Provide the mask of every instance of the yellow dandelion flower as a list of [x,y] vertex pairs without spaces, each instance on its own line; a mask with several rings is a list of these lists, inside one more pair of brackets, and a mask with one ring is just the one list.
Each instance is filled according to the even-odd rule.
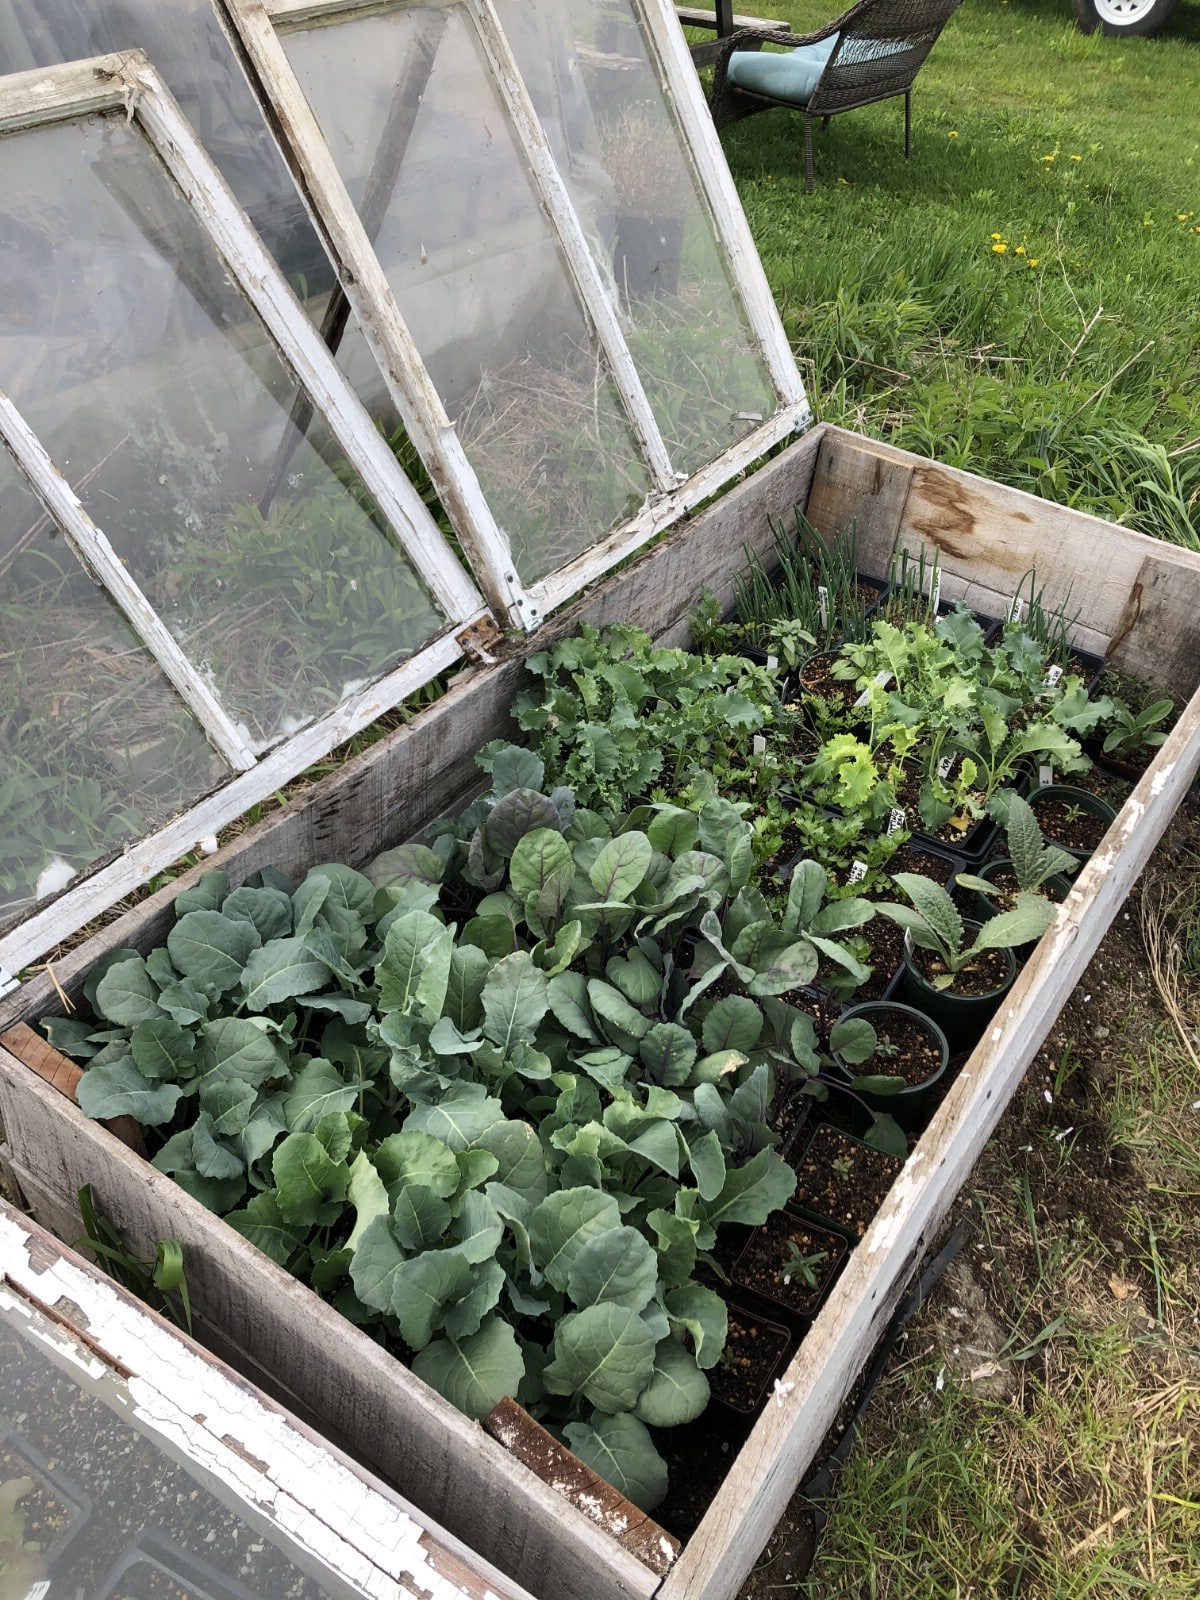
[[1056,158],[1054,154],[1048,154],[1042,157],[1043,163],[1052,163]]
[[1005,253],[1008,247],[1005,243],[1002,242],[993,244],[991,248],[994,253]]
[[1000,232],[993,232],[990,236],[993,242],[1002,240],[1003,236]]
[[1071,154],[1069,159],[1074,162],[1081,162],[1083,158],[1081,155],[1075,154]]
[[955,139],[959,137],[959,134],[957,130],[950,130],[948,133],[948,138]]
[[1032,267],[1036,267],[1039,263],[1039,259],[1030,257],[1028,259],[1028,263],[1032,269]]
[[1023,256],[1027,254],[1026,246],[1022,244],[1015,247],[1015,254]]

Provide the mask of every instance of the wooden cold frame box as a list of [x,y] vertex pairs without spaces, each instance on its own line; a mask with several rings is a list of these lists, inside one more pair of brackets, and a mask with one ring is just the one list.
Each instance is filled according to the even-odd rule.
[[[514,641],[496,664],[473,667],[438,703],[212,858],[237,883],[268,863],[298,874],[320,860],[364,861],[454,807],[477,781],[474,750],[508,729],[507,709],[522,679],[522,655],[586,621],[635,623],[666,644],[687,642],[689,612],[702,583],[727,602],[746,548],[769,551],[772,520],[788,520],[796,504],[828,535],[855,519],[863,570],[886,575],[895,547],[938,550],[946,598],[966,594],[977,608],[999,614],[1032,568],[1049,607],[1069,602],[1080,647],[1110,654],[1116,665],[1191,697],[1174,731],[1129,799],[920,1142],[698,1529],[664,1578],[649,1569],[362,1334],[0,1047],[0,1108],[7,1170],[37,1219],[68,1239],[77,1235],[76,1189],[87,1180],[135,1248],[152,1251],[155,1239],[180,1235],[205,1339],[392,1482],[428,1514],[544,1600],[607,1600],[656,1594],[663,1600],[729,1600],[736,1594],[1039,1045],[1146,861],[1200,765],[1200,556],[832,427],[819,426],[762,466],[739,486],[550,622],[534,640]],[[183,878],[145,901],[0,1004],[0,1031],[60,1009],[58,986],[72,994],[98,956],[121,945],[148,949],[163,941]]]

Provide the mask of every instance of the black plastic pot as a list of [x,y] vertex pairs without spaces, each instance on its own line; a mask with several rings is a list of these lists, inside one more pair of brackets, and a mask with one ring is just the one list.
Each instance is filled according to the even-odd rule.
[[[1060,903],[1066,898],[1071,886],[1071,880],[1064,875],[1053,875],[1042,884],[1038,892],[1054,903]],[[1001,874],[1012,867],[1012,861],[1006,857],[997,857],[985,863],[977,871],[975,875],[991,883]],[[976,907],[980,921],[985,921],[1006,909],[1002,904],[977,890],[975,894]],[[1036,940],[1013,950],[1019,964],[1023,964],[1036,946]]]
[[[14,1459],[15,1470],[10,1473],[4,1463],[0,1463],[0,1481],[6,1481],[11,1477],[28,1477],[34,1480],[35,1490],[18,1502],[18,1507],[26,1516],[26,1540],[40,1544],[38,1559],[46,1577],[51,1577],[57,1563],[83,1530],[92,1513],[92,1501],[88,1495],[48,1461],[46,1457],[0,1418],[0,1455],[7,1454]],[[62,1504],[63,1525],[39,1538],[38,1520],[46,1514],[41,1507],[41,1496],[48,1496]]]
[[[860,1099],[875,1112],[893,1116],[907,1132],[923,1129],[940,1093],[942,1082],[948,1067],[950,1053],[948,1039],[937,1021],[925,1012],[897,1000],[888,999],[852,1006],[845,1011],[841,1020],[846,1021],[853,1017],[864,1017],[875,1029],[877,1034],[887,1033],[887,1015],[899,1015],[919,1025],[927,1031],[939,1054],[939,1064],[926,1077],[891,1094],[854,1090]],[[892,1066],[888,1061],[870,1061],[859,1067],[846,1067],[849,1073],[891,1074]]]
[[[754,1231],[734,1267],[732,1277],[735,1287],[768,1303],[772,1315],[804,1332],[832,1290],[849,1254],[846,1237],[786,1209],[775,1213]],[[823,1256],[812,1268],[815,1284],[805,1283],[802,1267],[790,1272],[789,1243],[805,1254]]]
[[[961,993],[952,986],[938,990],[925,976],[916,962],[911,934],[906,933],[904,951],[904,994],[911,1004],[934,1020],[943,1031],[952,1049],[968,1049],[977,1042],[1000,1001],[1015,980],[1018,968],[1017,960],[1011,949],[999,952],[1006,958],[1007,976],[1002,983],[980,995]],[[980,924],[964,918],[965,940],[972,941],[979,931]]]
[[716,1365],[707,1371],[711,1402],[737,1418],[749,1421],[756,1416],[770,1395],[774,1382],[785,1369],[796,1343],[795,1335],[781,1323],[773,1321],[737,1300],[731,1299],[727,1301],[729,1330],[724,1353]]
[[110,1569],[95,1600],[116,1600],[128,1596],[136,1600],[164,1592],[162,1585],[168,1580],[177,1587],[171,1600],[257,1600],[250,1590],[176,1544],[158,1531],[149,1529],[141,1532],[134,1543],[125,1550]]
[[[840,1235],[852,1245],[858,1243],[903,1164],[901,1160],[877,1150],[829,1123],[820,1123],[807,1139],[783,1150],[797,1174],[797,1188],[789,1205],[800,1216]],[[849,1161],[849,1171],[840,1172],[835,1163]]]
[[[1051,785],[1034,789],[1029,796],[1029,803],[1047,839],[1065,849],[1082,864],[1087,861],[1116,816],[1115,808],[1106,801],[1086,790],[1068,785]],[[1044,813],[1038,809],[1056,802],[1073,807],[1104,825],[1098,829],[1095,843],[1089,849],[1057,839],[1044,820]]]

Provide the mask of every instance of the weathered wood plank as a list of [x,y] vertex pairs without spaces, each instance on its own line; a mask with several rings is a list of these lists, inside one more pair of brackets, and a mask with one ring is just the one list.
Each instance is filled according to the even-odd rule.
[[1200,554],[1146,541],[1149,545],[1112,639],[1111,652],[1118,668],[1148,679],[1178,694],[1191,694],[1200,668],[1200,603],[1197,598],[1197,580],[1200,576]]
[[936,1114],[782,1380],[793,1387],[764,1413],[712,1506],[659,1591],[658,1600],[733,1600],[808,1465],[901,1293],[906,1280],[938,1228],[1070,992],[1079,979],[1200,766],[1200,690],[1075,883],[1058,916]]
[[[24,1023],[19,1023],[0,1035],[0,1043],[53,1088],[73,1102],[83,1069],[51,1046],[48,1041]],[[105,1120],[103,1125],[134,1152],[143,1157],[148,1155],[141,1126],[132,1116],[123,1115]]]
[[825,430],[806,511],[807,518],[828,541],[853,524],[857,529],[857,557],[860,570],[882,578],[888,575],[912,481],[913,459],[875,448],[871,442],[837,429]]
[[191,1296],[201,1331],[216,1326],[237,1353],[236,1367],[274,1376],[273,1390],[286,1383],[285,1394],[368,1461],[406,1497],[543,1600],[574,1594],[592,1600],[621,1600],[653,1594],[656,1577],[376,1343],[118,1141],[0,1047],[0,1121],[13,1148],[22,1189],[35,1203],[46,1194],[57,1197],[48,1222],[80,1231],[70,1205],[81,1183],[92,1182],[100,1209],[122,1232],[134,1253],[153,1256],[157,1240],[176,1236],[183,1241]]

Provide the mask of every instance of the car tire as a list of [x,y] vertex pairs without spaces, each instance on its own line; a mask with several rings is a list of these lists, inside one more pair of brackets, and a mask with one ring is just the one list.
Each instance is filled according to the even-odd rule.
[[1082,32],[1091,33],[1098,29],[1108,36],[1150,35],[1160,30],[1175,11],[1179,0],[1073,0],[1075,18]]

